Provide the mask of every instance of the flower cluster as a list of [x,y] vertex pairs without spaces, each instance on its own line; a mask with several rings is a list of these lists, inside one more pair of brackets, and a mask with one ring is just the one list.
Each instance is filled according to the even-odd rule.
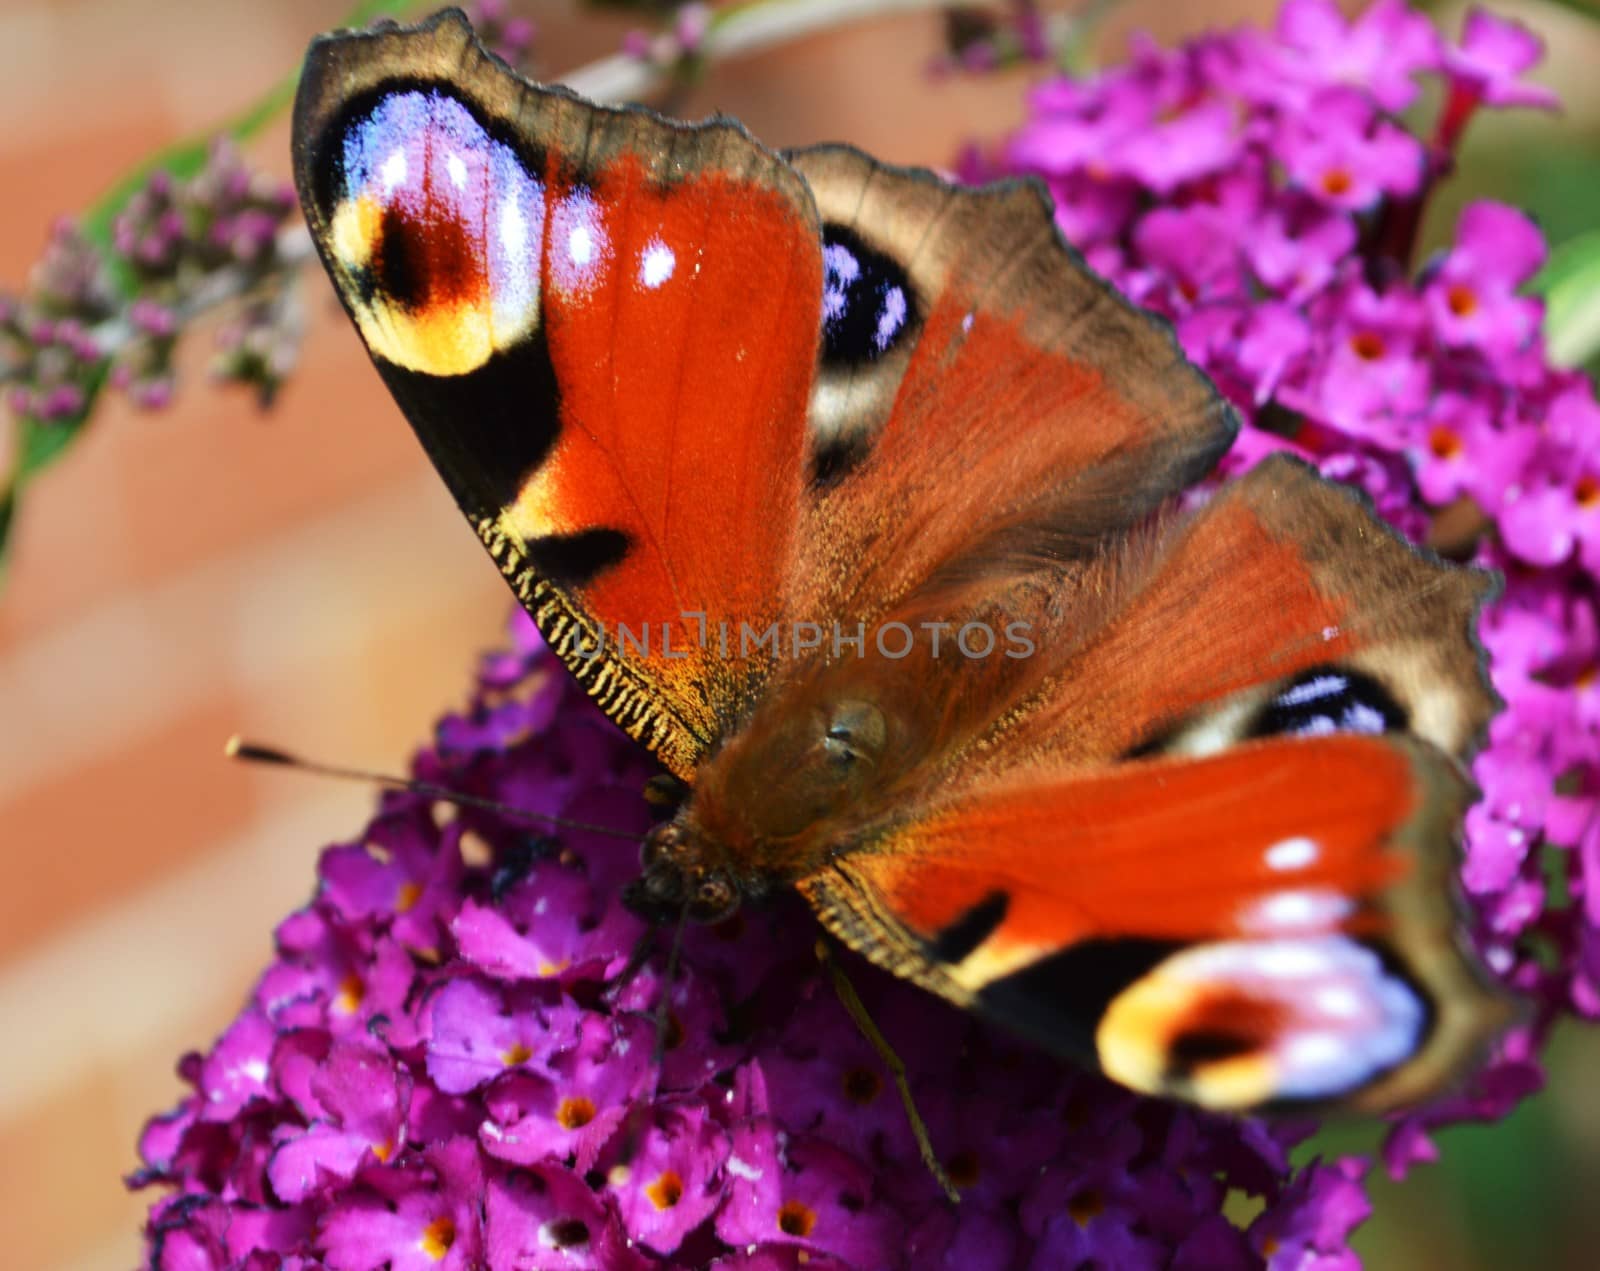
[[[998,151],[967,156],[967,175],[1037,174],[1053,189],[1063,230],[1093,265],[1141,303],[1170,317],[1188,354],[1211,374],[1248,423],[1222,471],[1236,474],[1275,449],[1301,454],[1328,476],[1362,488],[1398,529],[1500,571],[1507,585],[1481,624],[1493,679],[1505,702],[1474,768],[1484,796],[1469,817],[1463,882],[1480,922],[1480,948],[1504,982],[1540,1004],[1532,1031],[1511,1038],[1475,1093],[1406,1122],[1391,1138],[1387,1158],[1394,1173],[1433,1153],[1424,1126],[1502,1115],[1540,1081],[1535,1041],[1562,1010],[1600,1018],[1600,408],[1586,376],[1550,366],[1540,337],[1541,305],[1522,291],[1546,257],[1542,235],[1522,211],[1485,200],[1465,207],[1450,245],[1419,265],[1411,259],[1423,201],[1450,167],[1465,124],[1482,106],[1553,106],[1551,93],[1522,79],[1541,51],[1531,32],[1479,9],[1470,12],[1458,47],[1400,0],[1379,0],[1350,21],[1328,0],[1288,0],[1272,34],[1246,30],[1204,38],[1171,53],[1141,42],[1124,68],[1085,82],[1056,81],[1035,93],[1030,121]],[[1427,141],[1409,134],[1391,115],[1415,101],[1419,75],[1444,77],[1443,110]],[[1546,886],[1552,868],[1566,878],[1564,897]]]
[[285,258],[279,239],[295,208],[294,192],[247,170],[231,143],[218,141],[198,173],[184,181],[159,170],[128,198],[109,226],[109,251],[68,222],[59,222],[33,274],[27,297],[0,296],[0,382],[8,386],[7,405],[14,414],[43,424],[77,422],[87,411],[97,390],[107,379],[143,408],[159,408],[170,400],[174,385],[173,357],[183,325],[201,312],[226,303],[233,309],[219,333],[219,350],[212,369],[219,378],[249,384],[268,397],[293,365],[298,333],[297,313],[288,287],[296,261]]
[[[678,973],[667,983],[660,951],[619,991],[613,983],[644,931],[617,898],[637,867],[637,844],[568,829],[545,834],[514,818],[467,807],[442,824],[426,797],[391,793],[360,839],[324,851],[315,899],[278,928],[275,958],[236,1021],[208,1052],[179,1065],[194,1092],[145,1130],[138,1184],[169,1184],[147,1225],[149,1266],[165,1271],[231,1268],[347,1271],[705,1266],[747,1269],[1058,1266],[1230,1268],[1257,1265],[1264,1256],[1334,1255],[1366,1212],[1359,1161],[1290,1172],[1286,1153],[1304,1130],[1235,1122],[1139,1098],[1053,1062],[913,988],[853,963],[849,971],[878,1024],[907,1060],[913,1090],[964,1204],[952,1211],[922,1163],[895,1090],[814,960],[815,921],[797,901],[685,934]],[[651,818],[640,791],[653,765],[590,706],[519,615],[514,649],[486,660],[471,709],[442,720],[417,776],[531,811],[641,834]],[[1246,1232],[1220,1216],[1231,1190],[1269,1202]],[[663,1062],[653,1062],[660,993],[669,993]]]
[[62,220],[53,225],[47,247],[33,271],[31,300],[0,294],[0,384],[7,385],[6,404],[14,415],[52,422],[81,414],[102,372],[103,351],[92,332],[118,309],[117,296],[100,257],[69,222]]
[[[792,900],[686,933],[675,977],[658,948],[631,979],[618,979],[644,931],[617,898],[638,867],[634,843],[394,792],[359,838],[323,853],[315,898],[278,928],[275,957],[237,1019],[210,1050],[179,1065],[191,1092],[145,1130],[136,1184],[164,1186],[146,1227],[148,1265],[167,1271],[443,1271],[715,1265],[724,1269],[1354,1267],[1348,1235],[1368,1214],[1365,1159],[1289,1161],[1309,1127],[1225,1119],[1138,1097],[1057,1064],[913,988],[849,961],[849,975],[908,1068],[909,1082],[963,1204],[950,1208],[923,1167],[893,1087],[814,962],[815,919]],[[1478,508],[1479,536],[1465,545],[1508,576],[1483,633],[1507,708],[1478,764],[1486,799],[1473,816],[1465,875],[1491,965],[1545,1008],[1467,1092],[1395,1127],[1385,1157],[1394,1173],[1428,1157],[1436,1124],[1500,1115],[1539,1081],[1537,1031],[1560,1008],[1596,1013],[1600,979],[1600,850],[1593,544],[1595,405],[1584,381],[1545,364],[1535,306],[1519,294],[1543,247],[1521,214],[1489,203],[1469,209],[1449,250],[1417,271],[1408,259],[1421,205],[1470,113],[1482,105],[1544,103],[1520,78],[1533,48],[1521,29],[1475,13],[1458,48],[1400,3],[1381,0],[1351,25],[1325,0],[1289,0],[1275,34],[1241,30],[1166,52],[1141,44],[1125,69],[1040,90],[1028,125],[996,153],[968,156],[968,173],[1038,172],[1057,194],[1062,226],[1101,271],[1161,313],[1250,421],[1227,471],[1288,448],[1371,494],[1382,513],[1416,537],[1430,532],[1439,504]],[[445,718],[415,766],[418,778],[538,814],[643,834],[650,762],[589,706],[519,616],[511,650],[486,660],[469,710]],[[1392,121],[1422,74],[1444,75],[1450,90],[1438,133],[1424,144]],[[1539,869],[1549,854],[1565,864],[1569,900],[1548,896]],[[665,1050],[654,1055],[664,993]]]

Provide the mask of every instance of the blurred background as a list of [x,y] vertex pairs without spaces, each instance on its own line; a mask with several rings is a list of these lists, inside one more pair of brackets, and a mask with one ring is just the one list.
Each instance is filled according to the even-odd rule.
[[[138,1262],[137,1232],[147,1200],[121,1191],[142,1120],[178,1097],[175,1058],[210,1041],[232,1015],[269,953],[272,925],[307,895],[317,850],[363,824],[370,791],[225,762],[221,745],[234,731],[346,763],[398,770],[439,713],[463,697],[475,653],[498,640],[509,596],[394,410],[320,275],[306,277],[311,325],[300,364],[271,413],[204,382],[204,337],[173,408],[141,415],[113,393],[75,449],[29,490],[0,599],[0,920],[0,1211],[7,1215],[4,1266],[31,1271],[124,1271]],[[141,159],[248,106],[298,61],[310,36],[338,22],[345,0],[0,0],[0,286],[22,289],[54,216],[86,208]],[[1442,1162],[1399,1187],[1374,1182],[1378,1213],[1359,1241],[1378,1268],[1593,1268],[1600,1253],[1600,1037],[1571,1029],[1556,1039],[1551,1090],[1500,1127],[1445,1132]],[[928,80],[944,31],[937,13],[911,12],[862,23],[717,66],[679,107],[691,117],[720,108],[776,146],[843,138],[896,162],[947,164],[965,138],[995,138],[1020,119],[1027,72]],[[1600,25],[1557,3],[1497,1],[1545,36],[1549,58],[1536,78],[1561,92],[1566,114],[1495,113],[1473,124],[1460,177],[1433,206],[1430,234],[1438,239],[1467,195],[1495,195],[1534,209],[1554,244],[1600,220]],[[1272,21],[1273,0],[1128,0],[1110,6],[1091,50],[1100,63],[1119,59],[1134,28],[1169,43],[1206,26]],[[615,50],[632,19],[531,0],[511,6],[539,22],[538,65],[552,78]],[[288,178],[286,122],[250,146],[251,162]],[[1372,1132],[1349,1128],[1319,1142],[1328,1151],[1369,1146]],[[1455,5],[1431,5],[1448,34],[1460,29]]]

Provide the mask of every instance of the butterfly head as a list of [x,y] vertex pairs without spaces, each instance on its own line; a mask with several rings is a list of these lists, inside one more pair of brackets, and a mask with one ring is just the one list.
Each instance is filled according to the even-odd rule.
[[656,826],[645,839],[641,851],[642,875],[623,891],[623,903],[638,916],[654,923],[675,921],[684,914],[695,923],[715,923],[733,915],[744,895],[730,872],[709,862],[703,841],[689,821],[681,818]]

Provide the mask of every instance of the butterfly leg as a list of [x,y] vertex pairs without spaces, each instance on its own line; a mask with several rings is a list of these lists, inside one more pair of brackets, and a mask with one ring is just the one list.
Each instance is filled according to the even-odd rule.
[[821,938],[815,944],[816,955],[827,971],[837,995],[859,1030],[885,1064],[898,1091],[925,1166],[941,1189],[952,1203],[959,1204],[960,1196],[934,1151],[926,1125],[918,1112],[903,1063],[876,1025],[825,939]]

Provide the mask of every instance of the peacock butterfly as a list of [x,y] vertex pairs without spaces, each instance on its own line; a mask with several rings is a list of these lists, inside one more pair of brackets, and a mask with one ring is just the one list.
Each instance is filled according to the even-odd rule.
[[628,904],[650,918],[714,920],[776,888],[797,887],[829,931],[876,963],[1139,1090],[1233,1111],[1296,1104],[1384,1110],[1425,1097],[1462,1070],[1505,1019],[1506,1008],[1463,947],[1452,891],[1454,846],[1471,790],[1462,766],[1496,706],[1472,631],[1493,579],[1412,549],[1355,497],[1291,458],[1268,459],[1185,516],[1171,507],[1230,447],[1238,420],[1159,320],[1136,309],[1088,269],[1055,231],[1049,198],[1031,183],[964,189],[833,144],[778,156],[725,118],[691,126],[526,82],[484,51],[458,11],[416,26],[331,36],[312,46],[294,112],[296,185],[323,260],[376,365],[482,542],[555,651],[604,710],[687,787],[677,814],[650,833]]

